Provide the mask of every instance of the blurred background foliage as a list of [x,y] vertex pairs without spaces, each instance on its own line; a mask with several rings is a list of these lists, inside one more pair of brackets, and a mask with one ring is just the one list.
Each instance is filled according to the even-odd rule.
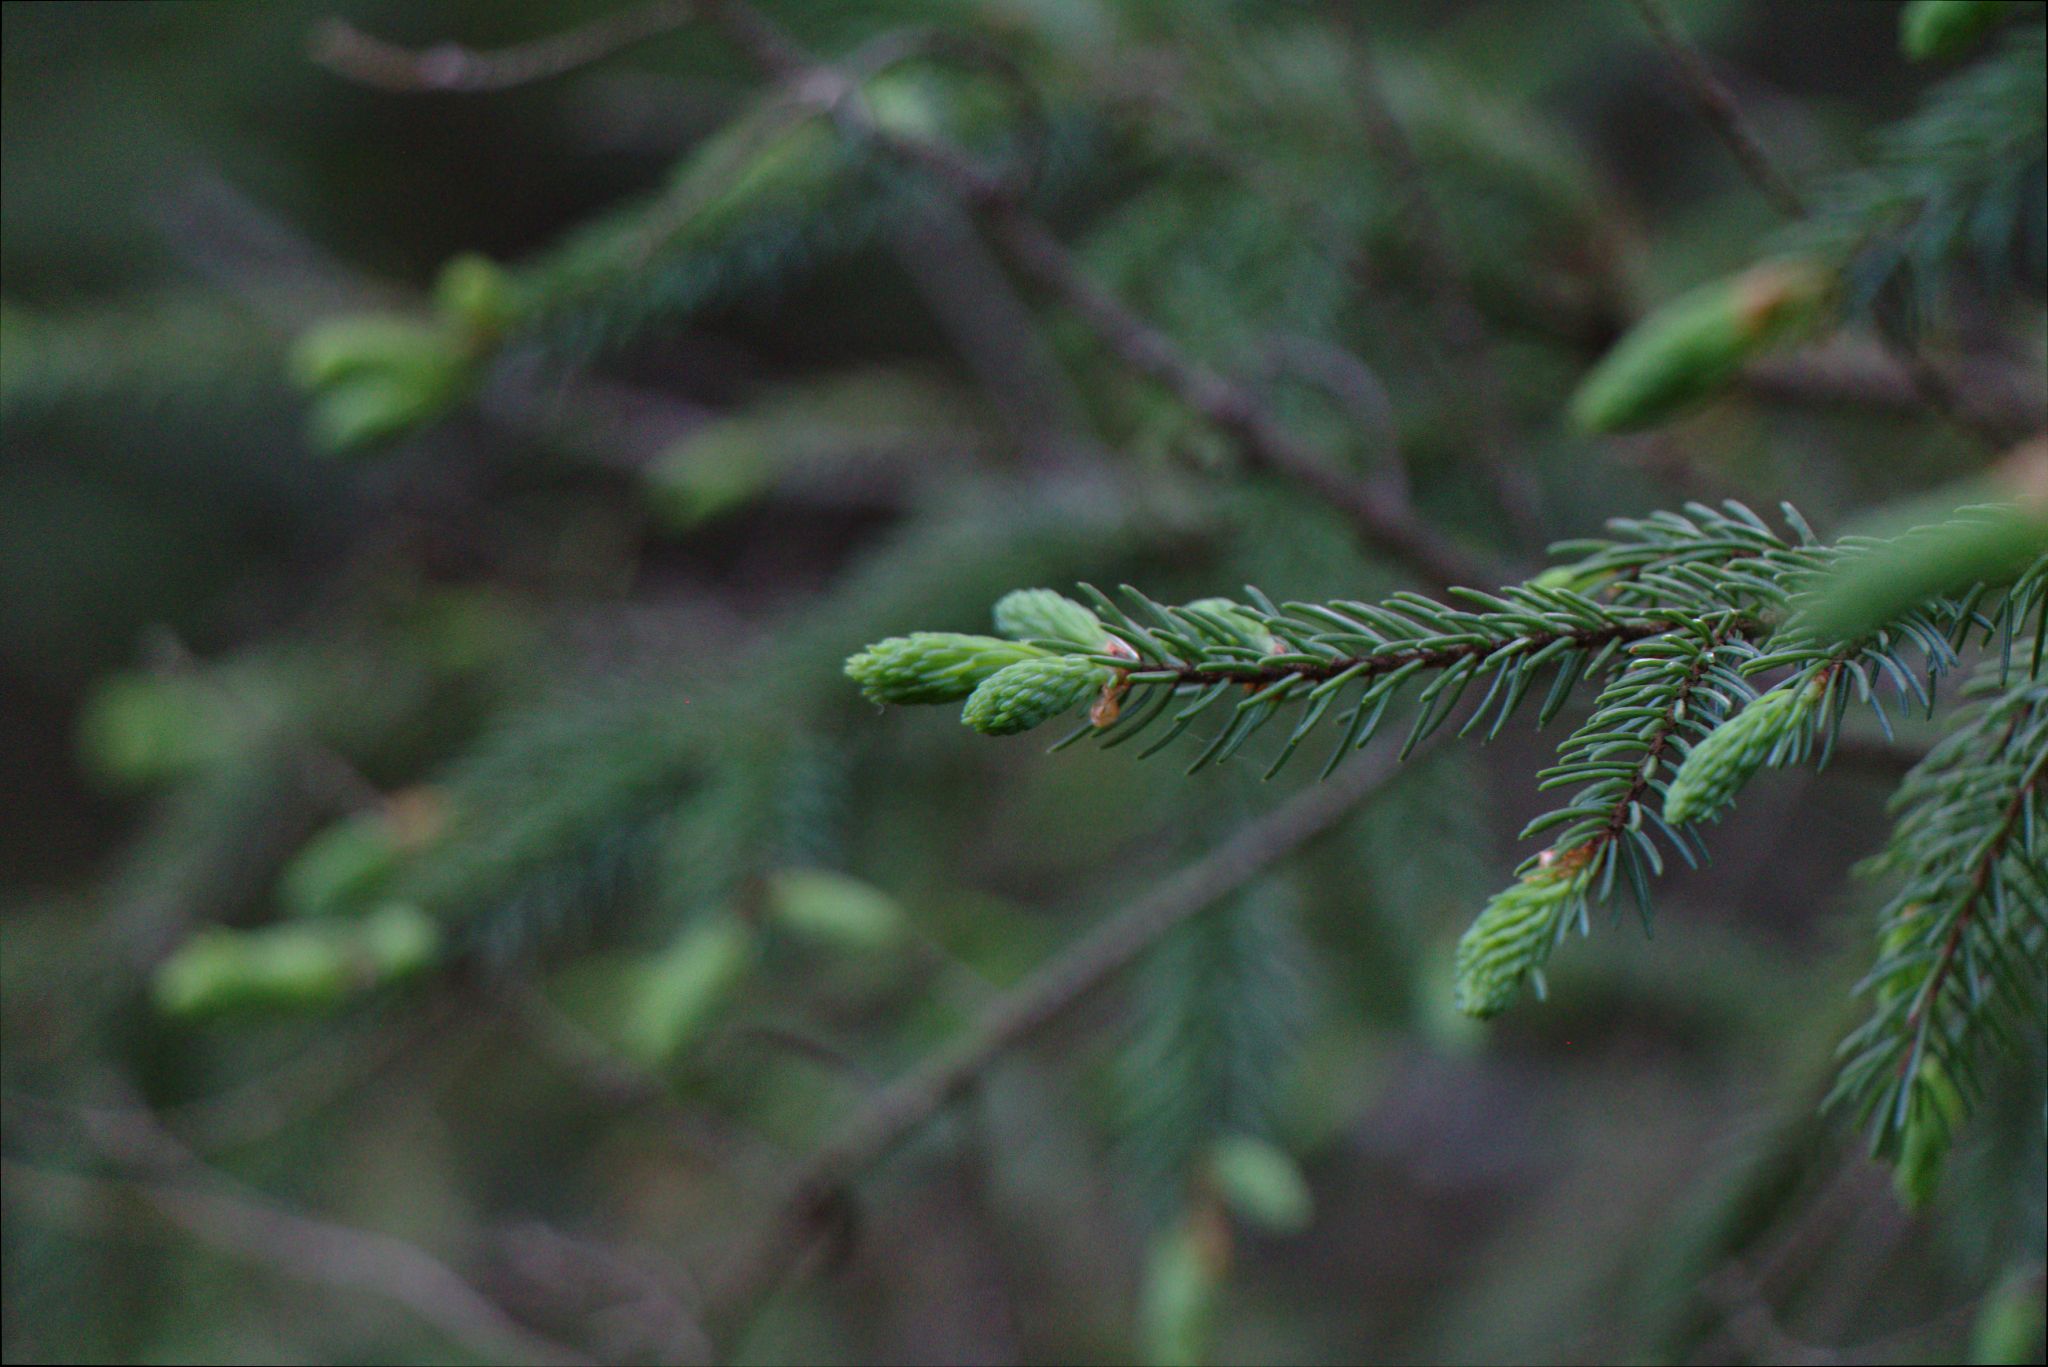
[[[1244,461],[1237,444],[1006,267],[956,203],[791,101],[715,25],[674,24],[610,57],[500,90],[401,93],[345,78],[332,18],[399,44],[516,44],[622,12],[583,0],[5,6],[0,349],[0,978],[5,1054],[7,1360],[1456,1361],[2040,1361],[2044,1047],[2024,1040],[1930,1205],[1909,1215],[1841,1120],[1818,1115],[1880,893],[1843,877],[1884,839],[1883,801],[1928,728],[1856,736],[1831,769],[1760,782],[1721,834],[1717,867],[1673,881],[1654,939],[1606,933],[1559,957],[1549,997],[1482,1029],[1449,1009],[1450,943],[1514,863],[1544,738],[1429,752],[1372,792],[1330,837],[1252,880],[996,1066],[827,1211],[824,1250],[742,1305],[721,1304],[718,1270],[836,1123],[1074,937],[1300,785],[1236,765],[1182,781],[1172,760],[967,741],[949,715],[870,709],[839,674],[850,650],[916,626],[978,632],[1006,589],[1131,581],[1169,602],[1256,584],[1277,599],[1372,598],[1415,581],[1313,492]],[[1245,381],[1349,477],[1394,489],[1468,554],[1531,570],[1544,543],[1690,498],[1792,499],[1824,531],[1977,479],[2041,419],[2043,174],[2037,149],[1907,232],[1861,239],[1848,325],[1745,372],[1711,404],[1640,436],[1585,436],[1565,402],[1591,364],[1651,306],[1889,210],[1887,166],[1986,160],[1982,123],[1901,126],[1944,80],[2038,82],[2040,6],[2012,5],[2005,35],[1901,35],[1890,3],[1672,4],[1789,178],[1824,208],[1789,231],[1693,108],[1634,10],[1607,0],[1384,0],[1373,5],[1044,0],[761,0],[807,50],[865,71],[880,124],[949,138],[1008,179],[1090,276],[1197,358]],[[1880,332],[1939,360],[1973,423],[1931,412]]]

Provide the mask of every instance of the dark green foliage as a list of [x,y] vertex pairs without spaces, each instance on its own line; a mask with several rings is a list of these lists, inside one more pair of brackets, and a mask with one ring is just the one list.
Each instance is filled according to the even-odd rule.
[[[1810,215],[1773,232],[1712,111],[1626,5],[1534,0],[1327,6],[1133,0],[446,4],[332,18],[322,0],[255,6],[8,7],[6,301],[0,309],[0,742],[14,761],[0,845],[7,1359],[1320,1361],[1910,1359],[2036,1352],[2042,1216],[2042,755],[2048,579],[2038,428],[2043,259],[2041,5],[1859,5],[1670,5]],[[1924,1213],[1903,1217],[1854,1152],[1859,1124]]]
[[1844,1043],[1845,1064],[1836,1095],[1868,1123],[1874,1147],[1897,1158],[1901,1188],[1916,1202],[1927,1199],[1956,1126],[1982,1096],[1981,1076],[1988,1054],[2024,1051],[2029,1034],[2037,1038],[2047,981],[2043,968],[2048,932],[2048,678],[2035,669],[2017,675],[1994,661],[1971,684],[1976,701],[1951,734],[1908,774],[1895,799],[1898,823],[1888,848],[1870,864],[1873,872],[1898,878],[1899,886],[1880,914],[1879,958],[1861,988],[1873,1005],[1873,1017]]
[[[1888,681],[1903,703],[1932,707],[1931,683],[1954,662],[1957,647],[1979,636],[2011,644],[2041,610],[2048,555],[2037,554],[1953,598],[1915,600],[1841,636],[1820,634],[1821,617],[1794,602],[1818,574],[1887,572],[1890,547],[1862,538],[1831,547],[1813,544],[1798,513],[1785,510],[1803,540],[1787,542],[1740,503],[1616,524],[1617,539],[1565,547],[1579,557],[1498,595],[1456,589],[1457,609],[1410,593],[1373,605],[1350,601],[1276,606],[1252,590],[1254,609],[1212,600],[1169,609],[1127,588],[1128,610],[1089,588],[1100,623],[1124,648],[1114,653],[1067,644],[1069,654],[1013,667],[1059,677],[1061,685],[999,689],[1009,670],[982,686],[1030,696],[1034,706],[969,706],[968,725],[995,734],[1029,728],[1078,703],[1116,671],[1125,688],[1122,716],[1094,716],[1083,730],[1114,746],[1157,728],[1149,755],[1207,717],[1214,733],[1190,767],[1228,760],[1265,724],[1295,714],[1268,776],[1321,726],[1341,736],[1329,765],[1370,742],[1409,684],[1414,688],[1404,752],[1455,715],[1462,697],[1478,696],[1459,732],[1493,735],[1542,687],[1538,726],[1556,716],[1582,682],[1605,679],[1588,720],[1565,740],[1540,786],[1578,788],[1570,804],[1531,821],[1522,836],[1545,835],[1549,845],[1484,909],[1457,948],[1456,998],[1471,1015],[1497,1015],[1533,979],[1567,930],[1588,930],[1590,908],[1625,886],[1648,922],[1651,880],[1665,870],[1660,844],[1691,865],[1705,852],[1687,824],[1718,815],[1761,768],[1826,758],[1853,699],[1884,713],[1877,689]],[[1791,673],[1754,701],[1749,679],[1783,669]],[[2027,678],[2041,674],[2030,643],[2020,643]]]
[[1139,1178],[1139,1189],[1155,1219],[1175,1213],[1204,1179],[1203,1166],[1212,1145],[1229,1136],[1269,1136],[1307,1018],[1310,987],[1304,949],[1291,922],[1295,897],[1283,883],[1265,883],[1166,938],[1145,965],[1132,996],[1132,1033],[1116,1064],[1126,1158]]
[[2048,280],[2048,204],[2042,189],[2048,157],[2048,57],[2039,23],[2013,29],[1994,54],[1932,91],[1917,113],[1887,131],[1876,147],[1872,165],[1829,186],[1812,222],[1790,231],[1792,241],[1841,263],[1844,305],[1854,314],[1873,313],[1883,325],[1910,336],[1940,318],[1959,276],[1994,294],[2015,289],[2039,298]]

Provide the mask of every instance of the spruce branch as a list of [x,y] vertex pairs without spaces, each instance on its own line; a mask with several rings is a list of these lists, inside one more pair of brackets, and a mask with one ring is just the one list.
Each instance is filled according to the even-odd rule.
[[354,82],[396,92],[447,91],[469,93],[499,91],[562,75],[685,24],[697,9],[694,0],[651,0],[554,35],[484,52],[451,42],[416,51],[378,39],[337,18],[318,27],[311,42],[311,60]]
[[731,1331],[743,1326],[756,1304],[801,1262],[803,1253],[821,1233],[847,1186],[884,1159],[1001,1059],[1129,966],[1168,934],[1330,830],[1397,772],[1394,757],[1384,753],[1348,767],[1332,781],[1310,787],[1240,829],[1205,855],[1175,872],[1105,919],[1018,985],[994,999],[974,1026],[944,1050],[883,1089],[843,1122],[794,1174],[766,1220],[711,1283],[707,1298],[714,1317]]
[[1628,0],[1678,74],[1692,103],[1769,202],[1788,219],[1804,218],[1808,210],[1804,199],[1765,147],[1734,94],[1712,70],[1703,53],[1682,30],[1661,0]]
[[85,1148],[116,1168],[113,1177],[88,1177],[10,1158],[0,1159],[10,1201],[18,1196],[74,1217],[118,1194],[139,1197],[172,1224],[214,1248],[280,1274],[341,1291],[372,1294],[400,1306],[486,1360],[565,1364],[590,1363],[589,1355],[528,1328],[451,1267],[414,1244],[371,1230],[354,1228],[295,1211],[243,1186],[204,1162],[139,1105],[117,1109],[60,1107],[10,1094],[8,1108],[60,1117],[82,1133]]
[[1908,775],[1894,800],[1898,823],[1887,849],[1871,862],[1870,872],[1897,874],[1903,882],[1879,914],[1879,960],[1858,989],[1872,1000],[1872,1015],[1841,1047],[1845,1062],[1829,1103],[1847,1107],[1868,1125],[1872,1148],[1898,1162],[1901,1191],[1917,1202],[1929,1193],[1953,1131],[1981,1090],[1977,1073],[1989,1055],[2037,1027],[2044,999],[2044,952],[2048,952],[2048,847],[2042,837],[2048,811],[2048,678],[2037,669],[2011,676],[1993,659],[1971,684],[1976,703],[1947,738]]
[[1185,405],[1239,441],[1249,463],[1297,484],[1346,517],[1368,545],[1412,567],[1435,583],[1480,582],[1491,578],[1488,564],[1432,528],[1387,484],[1358,480],[1288,430],[1250,389],[1188,355],[1171,338],[1092,280],[1067,247],[1018,202],[1013,187],[954,149],[934,141],[890,131],[857,97],[845,76],[814,61],[760,13],[736,0],[706,0],[703,8],[761,68],[793,90],[816,94],[848,137],[915,168],[973,212],[1010,265],[1066,306],[1124,363],[1173,392]]
[[[1104,697],[1114,696],[1070,742],[1092,735],[1108,745],[1124,744],[1158,724],[1162,733],[1141,753],[1154,754],[1209,715],[1225,719],[1191,767],[1228,759],[1287,706],[1300,706],[1299,720],[1272,763],[1276,771],[1317,728],[1334,721],[1343,736],[1329,763],[1366,744],[1412,685],[1417,708],[1410,743],[1445,723],[1474,686],[1483,694],[1462,729],[1495,735],[1548,675],[1537,723],[1548,723],[1582,682],[1598,679],[1641,642],[1708,625],[1765,646],[1743,669],[1793,668],[1828,681],[1813,716],[1831,737],[1852,692],[1869,699],[1875,676],[1890,677],[1902,692],[1925,702],[1925,692],[1897,659],[1902,644],[1917,645],[1934,672],[1952,662],[1949,633],[2010,614],[1966,612],[1960,604],[1909,616],[1841,649],[1786,626],[1801,583],[1844,558],[1868,553],[1868,541],[1814,544],[1795,511],[1785,510],[1802,540],[1788,542],[1740,503],[1614,523],[1615,538],[1562,543],[1558,553],[1578,557],[1498,594],[1453,589],[1448,602],[1405,592],[1376,604],[1347,600],[1276,605],[1251,588],[1249,605],[1211,599],[1170,608],[1126,586],[1121,603],[1086,585],[1087,608],[1109,643],[1092,648],[1049,638],[1032,644],[1109,670]],[[875,660],[917,658],[916,641],[953,639],[928,633],[879,642],[848,663],[849,672],[864,678]],[[938,689],[952,656],[931,654],[932,677],[895,684],[902,690]],[[1812,730],[1781,759],[1807,755]]]
[[[1872,167],[1825,184],[1809,203],[1774,165],[1734,100],[1658,0],[1630,0],[1677,69],[1700,111],[1791,226],[1780,235],[1782,259],[1827,285],[1799,313],[1809,329],[1824,317],[1876,313],[1880,343],[1893,355],[1921,406],[1988,445],[2003,448],[2025,432],[1975,397],[1968,377],[1953,379],[1920,346],[1919,327],[1961,269],[1968,268],[1993,295],[2015,284],[2038,294],[2043,276],[2040,181],[2044,152],[2041,31],[2032,25],[1993,56],[1933,92],[1917,112],[1888,131]],[[1593,373],[1574,407],[1581,424],[1603,432],[1659,422],[1686,403],[1717,391],[1743,367],[1792,332],[1758,324],[1748,310],[1710,307],[1715,290],[1740,296],[1753,273],[1694,292],[1651,315]]]
[[[1248,387],[1194,359],[1162,332],[1091,279],[1063,243],[1019,203],[1014,186],[949,145],[895,127],[864,94],[863,78],[815,61],[760,13],[732,0],[705,0],[690,8],[717,23],[760,68],[784,87],[776,108],[824,112],[850,143],[914,168],[973,214],[1010,265],[1082,318],[1105,348],[1239,442],[1248,463],[1298,485],[1346,518],[1364,543],[1439,584],[1486,581],[1494,576],[1489,562],[1444,536],[1420,517],[1395,485],[1357,478],[1290,431]],[[398,88],[486,88],[532,69],[543,75],[566,58],[552,51],[495,66],[462,49],[417,54],[365,39],[351,30],[332,30],[350,35],[341,44],[345,72]],[[733,186],[714,182],[621,224],[646,258],[654,248],[665,250]],[[861,237],[886,210],[881,186],[869,185],[866,205],[839,202],[837,191],[851,188],[835,157],[808,145],[799,154],[783,148],[775,155],[815,192],[822,181]],[[470,377],[460,366],[431,393],[393,401],[378,393],[362,400],[375,411],[360,440],[378,440],[441,412]],[[575,282],[577,260],[603,261],[596,286],[615,277],[616,232],[602,232],[567,258],[571,284],[547,283],[521,308],[537,314],[560,313],[565,301],[589,288]],[[757,242],[736,254],[752,261],[780,251],[792,230],[802,237],[821,216],[810,212],[796,228],[778,222],[765,225],[778,246]],[[621,32],[658,31],[681,21],[682,13],[657,6]],[[589,61],[611,49],[573,34],[562,37],[561,51]]]
[[[1647,921],[1651,881],[1665,869],[1664,845],[1691,864],[1705,853],[1693,826],[1723,810],[1762,767],[1828,758],[1852,703],[1868,703],[1889,732],[1879,693],[1888,680],[1900,698],[1932,711],[1935,682],[1972,642],[1996,646],[1994,678],[2039,675],[2040,655],[2023,635],[2048,609],[2048,556],[1978,558],[1939,580],[1943,595],[1917,590],[1832,630],[1816,605],[1830,602],[1829,586],[1877,569],[1920,534],[1820,543],[1795,510],[1784,507],[1790,540],[1738,502],[1614,522],[1611,538],[1561,544],[1562,564],[1497,594],[1453,589],[1449,603],[1406,592],[1380,602],[1276,603],[1248,588],[1249,604],[1211,598],[1171,608],[1126,586],[1122,603],[1084,585],[1085,605],[1042,590],[1018,591],[998,605],[997,623],[1048,654],[988,674],[964,716],[973,729],[1002,733],[1024,729],[1098,696],[1086,723],[1061,745],[1092,735],[1118,745],[1165,721],[1150,755],[1207,716],[1222,718],[1190,768],[1228,759],[1288,706],[1300,716],[1273,763],[1275,771],[1345,701],[1330,767],[1375,736],[1397,697],[1415,685],[1406,750],[1448,722],[1472,687],[1485,685],[1459,732],[1496,734],[1549,674],[1537,724],[1548,723],[1586,680],[1603,680],[1589,717],[1560,747],[1559,762],[1539,775],[1543,787],[1575,787],[1571,802],[1532,821],[1523,836],[1548,833],[1549,843],[1481,913],[1457,948],[1456,1001],[1468,1013],[1487,1017],[1508,1007],[1571,928],[1588,929],[1590,909],[1624,882]],[[1981,895],[2006,895],[1991,873],[2025,804],[2014,802],[1995,826],[1973,884]],[[850,663],[911,657],[925,635],[878,643]],[[949,698],[960,694],[949,651],[930,661]],[[1980,509],[1951,521],[1968,531],[2004,525]],[[1967,943],[1965,915],[1941,961]],[[1751,681],[1782,675],[1758,697]],[[2019,786],[2031,795],[2039,769]]]
[[1748,693],[1736,665],[1754,650],[1739,638],[1743,619],[1733,612],[1631,644],[1628,660],[1596,700],[1592,716],[1559,748],[1560,763],[1538,775],[1544,788],[1583,784],[1568,805],[1531,821],[1523,836],[1563,828],[1525,867],[1518,883],[1492,901],[1462,938],[1456,954],[1456,995],[1460,1009],[1477,1016],[1493,1016],[1512,1002],[1526,979],[1542,990],[1541,967],[1564,934],[1574,927],[1587,932],[1590,903],[1608,898],[1619,870],[1647,924],[1650,880],[1664,869],[1651,829],[1661,829],[1670,845],[1690,865],[1702,856],[1696,838],[1657,818],[1648,799],[1669,790],[1668,759],[1714,731],[1733,700]]

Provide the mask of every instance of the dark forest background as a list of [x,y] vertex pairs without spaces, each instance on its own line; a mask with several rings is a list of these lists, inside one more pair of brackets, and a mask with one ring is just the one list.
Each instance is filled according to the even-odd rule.
[[[1450,945],[1514,867],[1554,739],[1517,724],[1490,746],[1436,746],[990,1066],[883,1158],[775,1225],[789,1177],[890,1080],[955,1043],[1059,948],[1315,781],[1314,761],[1262,784],[1263,760],[1183,778],[1184,760],[971,737],[946,709],[877,711],[840,674],[850,651],[909,629],[981,630],[1009,588],[1132,582],[1173,603],[1256,585],[1277,599],[1376,598],[1428,578],[1104,348],[1070,306],[1009,267],[960,206],[899,167],[855,165],[831,129],[778,123],[775,86],[717,24],[676,22],[603,58],[485,91],[440,90],[369,41],[498,49],[629,12],[585,1],[6,4],[0,120],[0,975],[4,1060],[6,1360],[287,1361],[2040,1361],[2043,1148],[2040,1044],[1976,1117],[1931,1204],[1909,1212],[1850,1124],[1820,1112],[1880,892],[1847,876],[1885,837],[1884,801],[1931,730],[1857,723],[1833,765],[1760,780],[1716,835],[1713,866],[1672,879],[1648,940],[1629,915],[1559,952],[1547,998],[1481,1027],[1451,1010]],[[1535,570],[1545,543],[1690,500],[1792,501],[1825,531],[1990,466],[1999,450],[1928,407],[1866,328],[1786,353],[1681,421],[1631,437],[1582,436],[1563,417],[1577,379],[1648,307],[1763,256],[1782,224],[1623,0],[1247,4],[1208,0],[758,0],[812,55],[858,66],[949,54],[888,106],[1026,185],[1029,210],[1093,280],[1202,362],[1247,379],[1351,479],[1387,482],[1472,560]],[[1904,58],[1892,3],[1671,3],[1786,175],[1810,188],[1850,169],[1964,64]],[[1973,402],[2039,426],[2043,337],[2037,296],[2012,330],[1997,298],[1968,300],[1934,345]],[[309,381],[308,338],[376,314],[441,320],[405,380],[346,404]],[[496,349],[439,372],[449,318]]]

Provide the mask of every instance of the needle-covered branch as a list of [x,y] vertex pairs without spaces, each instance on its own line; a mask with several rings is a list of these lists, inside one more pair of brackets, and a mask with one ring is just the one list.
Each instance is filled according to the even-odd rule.
[[1846,1061],[1833,1098],[1864,1120],[1876,1150],[1898,1161],[1901,1191],[1916,1201],[1930,1193],[1956,1126],[1981,1094],[1980,1071],[1990,1056],[2039,1026],[2048,949],[2048,675],[1991,661],[1971,684],[1976,700],[1958,728],[1907,776],[1894,801],[1899,820],[1889,845],[1871,864],[1871,872],[1901,880],[1879,917],[1878,961],[1859,989],[1871,1002],[1872,1016],[1841,1047]]
[[[1455,995],[1465,1012],[1488,1017],[1510,1006],[1571,928],[1589,929],[1591,908],[1625,885],[1645,917],[1668,851],[1692,865],[1704,856],[1699,824],[1720,814],[1764,767],[1827,761],[1852,704],[1867,704],[1887,731],[1886,684],[1902,705],[1933,711],[1936,683],[1966,649],[1989,646],[2000,678],[2038,709],[2043,665],[2034,641],[2048,603],[2048,542],[2024,512],[1980,509],[1892,540],[1856,536],[1822,545],[1789,506],[1790,539],[1736,502],[1613,524],[1613,537],[1558,547],[1570,557],[1531,581],[1490,594],[1456,589],[1443,600],[1403,592],[1381,602],[1274,603],[1258,592],[1168,607],[1126,587],[1119,601],[1084,585],[1085,604],[1044,590],[1020,590],[995,605],[996,637],[927,632],[877,643],[848,661],[847,672],[875,701],[961,702],[971,729],[1009,735],[1087,706],[1087,720],[1062,745],[1091,736],[1113,746],[1147,735],[1146,756],[1200,728],[1191,769],[1230,759],[1272,721],[1293,718],[1270,763],[1274,772],[1319,728],[1337,734],[1326,773],[1400,714],[1408,726],[1403,752],[1463,712],[1459,734],[1495,735],[1533,697],[1539,727],[1565,709],[1583,684],[1599,684],[1590,715],[1564,742],[1540,786],[1574,788],[1571,801],[1528,825],[1549,842],[1483,910],[1458,946]],[[1981,999],[1977,985],[1994,962],[2037,972],[2035,946],[1986,942],[1976,906],[2040,901],[2032,838],[2043,750],[2038,719],[2010,724],[1989,779],[1961,782],[1958,808],[1936,806],[1976,843],[1933,848],[1934,878],[1961,898],[1935,938],[1907,1034],[1918,1059],[1942,1010]],[[1954,746],[1936,751],[1906,793],[1945,795]],[[1974,1047],[1976,1016],[1963,1012],[1932,1067],[1955,1072],[1954,1051]],[[1939,565],[1968,571],[1927,578],[1928,546]],[[1980,788],[2006,795],[1989,810],[1970,796]],[[2000,554],[1973,553],[1989,529]],[[1923,586],[1908,596],[1890,592],[1903,581]],[[2034,1000],[2007,982],[2006,1000]]]

